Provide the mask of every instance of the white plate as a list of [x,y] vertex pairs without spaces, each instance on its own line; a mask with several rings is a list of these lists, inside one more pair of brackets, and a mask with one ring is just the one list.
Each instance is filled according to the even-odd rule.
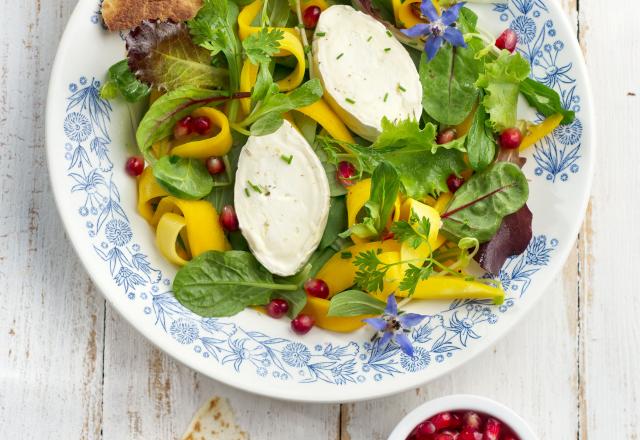
[[512,0],[508,3],[475,7],[481,16],[480,25],[496,35],[509,24],[519,35],[522,54],[533,61],[533,75],[560,91],[564,102],[578,113],[575,123],[560,129],[528,152],[528,162],[524,169],[531,183],[530,207],[534,214],[534,238],[524,255],[509,260],[500,275],[507,292],[506,304],[498,307],[471,301],[421,304],[413,307],[432,316],[411,334],[417,348],[414,358],[409,358],[392,345],[384,349],[369,343],[370,329],[344,335],[315,329],[302,338],[292,333],[286,320],[275,320],[251,310],[226,319],[203,319],[190,313],[174,300],[169,288],[176,270],[158,254],[150,228],[136,213],[135,181],[123,172],[124,161],[136,151],[130,120],[135,110],[118,101],[109,103],[99,98],[98,89],[108,67],[124,57],[124,43],[119,35],[105,32],[99,23],[97,0],[80,0],[63,35],[51,76],[47,108],[47,154],[54,195],[68,235],[92,279],[119,313],[154,344],[185,364],[217,380],[251,392],[284,399],[320,402],[335,402],[375,398],[419,386],[458,367],[494,343],[531,309],[563,264],[577,234],[587,202],[595,156],[592,102],[582,57],[571,28],[555,2],[548,0]]

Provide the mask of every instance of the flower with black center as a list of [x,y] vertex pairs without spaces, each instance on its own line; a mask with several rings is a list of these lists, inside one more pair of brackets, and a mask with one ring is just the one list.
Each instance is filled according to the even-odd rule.
[[442,15],[439,15],[431,0],[422,0],[420,9],[422,14],[430,23],[419,23],[408,29],[402,30],[404,34],[412,38],[425,37],[426,39],[424,47],[425,52],[429,61],[433,59],[444,42],[448,42],[455,47],[466,47],[463,35],[460,30],[456,28],[456,23],[461,9],[465,4],[464,2],[456,4],[447,9],[442,11]]
[[377,318],[369,318],[362,320],[377,330],[375,337],[380,339],[380,345],[385,346],[392,340],[397,343],[403,352],[408,356],[413,356],[414,350],[408,335],[413,327],[419,324],[426,316],[420,314],[399,312],[397,303],[394,295],[389,295],[386,307],[381,317]]

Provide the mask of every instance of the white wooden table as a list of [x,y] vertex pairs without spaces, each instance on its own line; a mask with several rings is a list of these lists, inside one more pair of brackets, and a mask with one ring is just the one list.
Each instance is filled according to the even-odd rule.
[[172,439],[180,436],[199,405],[214,395],[228,397],[240,426],[254,439],[384,439],[404,414],[425,400],[451,393],[478,393],[504,402],[530,421],[543,439],[591,439],[616,440],[640,438],[640,295],[635,283],[640,243],[638,188],[640,184],[640,34],[634,29],[640,16],[638,1],[561,0],[579,36],[591,75],[598,115],[598,162],[590,206],[582,232],[564,269],[534,311],[506,338],[467,366],[422,388],[380,400],[346,405],[308,405],[271,400],[237,391],[191,371],[152,347],[109,307],[85,274],[65,235],[50,192],[44,153],[44,108],[49,73],[60,35],[77,0],[0,0],[0,439]]

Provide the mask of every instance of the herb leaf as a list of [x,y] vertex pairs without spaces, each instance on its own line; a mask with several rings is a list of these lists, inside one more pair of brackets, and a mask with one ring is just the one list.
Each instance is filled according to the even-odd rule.
[[231,316],[241,311],[248,306],[268,304],[274,290],[297,290],[297,285],[279,284],[274,281],[272,276],[249,252],[237,251],[222,252],[218,251],[210,251],[202,254],[192,260],[178,271],[173,282],[173,290],[177,300],[191,311],[201,316],[212,317]]
[[[148,86],[138,80],[129,68],[127,60],[123,60],[111,66],[108,71],[108,79],[101,89],[101,96],[106,99],[111,99],[116,97],[118,93],[124,97],[127,102],[135,102],[141,100],[149,94],[150,90]],[[104,96],[102,92],[112,90],[115,92],[109,96]]]
[[404,276],[402,280],[399,285],[399,289],[402,291],[408,291],[409,296],[413,295],[416,289],[419,282],[427,279],[433,274],[433,270],[432,266],[420,267],[409,263],[409,268],[405,271]]
[[392,232],[394,233],[395,239],[402,243],[407,242],[413,249],[417,249],[423,242],[428,242],[431,227],[430,220],[426,217],[418,218],[413,211],[408,222],[403,220],[394,222],[391,227]]
[[327,315],[339,317],[351,317],[365,315],[379,315],[385,311],[386,303],[364,292],[357,290],[348,290],[334,296],[331,301]]
[[515,126],[517,119],[517,102],[521,83],[530,74],[530,65],[519,53],[511,54],[504,49],[495,61],[485,65],[485,72],[479,76],[476,84],[487,92],[482,102],[489,115],[489,122],[494,131],[499,132],[507,128]]
[[188,84],[197,87],[226,88],[228,84],[228,70],[211,66],[211,56],[209,52],[193,44],[187,26],[183,23],[176,23],[168,21],[144,21],[141,25],[131,31],[126,38],[129,66],[139,80],[157,88],[161,90],[172,90]]
[[[477,108],[470,128],[466,138],[466,147],[469,163],[474,170],[480,171],[487,167],[494,159],[496,152],[496,143],[493,134],[487,125],[488,115],[481,101]],[[479,100],[482,101],[483,94]]]
[[528,181],[518,166],[508,162],[498,162],[470,178],[455,194],[445,213],[441,217],[443,221],[442,231],[448,238],[457,242],[461,239],[467,237],[475,238],[481,243],[488,241],[495,235],[505,216],[519,210],[526,202],[528,195]]
[[520,91],[530,105],[543,115],[548,117],[558,113],[562,114],[564,117],[561,124],[569,124],[575,119],[575,112],[565,109],[562,105],[560,97],[556,91],[543,84],[536,81],[530,78],[527,78],[520,83]]
[[270,31],[267,27],[263,27],[260,32],[253,33],[242,42],[245,53],[251,63],[257,65],[261,63],[265,63],[270,61],[271,57],[279,51],[279,41],[283,39],[284,35],[284,31],[273,27]]
[[153,168],[153,173],[158,182],[171,194],[179,198],[189,200],[195,200],[200,199],[208,195],[211,191],[213,187],[213,180],[202,161],[190,158],[184,158],[176,156],[164,156],[156,162]]
[[389,267],[380,260],[375,250],[370,250],[368,251],[360,252],[353,261],[353,263],[358,269],[355,275],[354,282],[361,288],[367,291],[380,291],[383,289],[384,279]]

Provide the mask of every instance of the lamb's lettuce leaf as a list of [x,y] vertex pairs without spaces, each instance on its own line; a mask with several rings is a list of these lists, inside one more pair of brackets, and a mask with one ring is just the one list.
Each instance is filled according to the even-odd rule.
[[489,123],[494,131],[499,132],[507,128],[515,126],[517,121],[517,105],[520,85],[528,76],[530,72],[530,64],[518,53],[512,54],[503,49],[497,59],[485,65],[485,72],[479,76],[476,85],[486,91],[482,102],[489,115]]
[[198,200],[208,195],[212,190],[214,183],[212,177],[208,172],[203,162],[200,160],[175,156],[162,156],[153,167],[153,173],[158,183],[166,189],[171,194],[181,199],[192,200]]
[[562,124],[569,124],[575,119],[575,112],[565,109],[562,104],[560,97],[556,91],[543,84],[536,81],[530,78],[526,78],[520,85],[520,93],[524,96],[528,103],[544,116],[548,117],[558,113],[563,115]]

